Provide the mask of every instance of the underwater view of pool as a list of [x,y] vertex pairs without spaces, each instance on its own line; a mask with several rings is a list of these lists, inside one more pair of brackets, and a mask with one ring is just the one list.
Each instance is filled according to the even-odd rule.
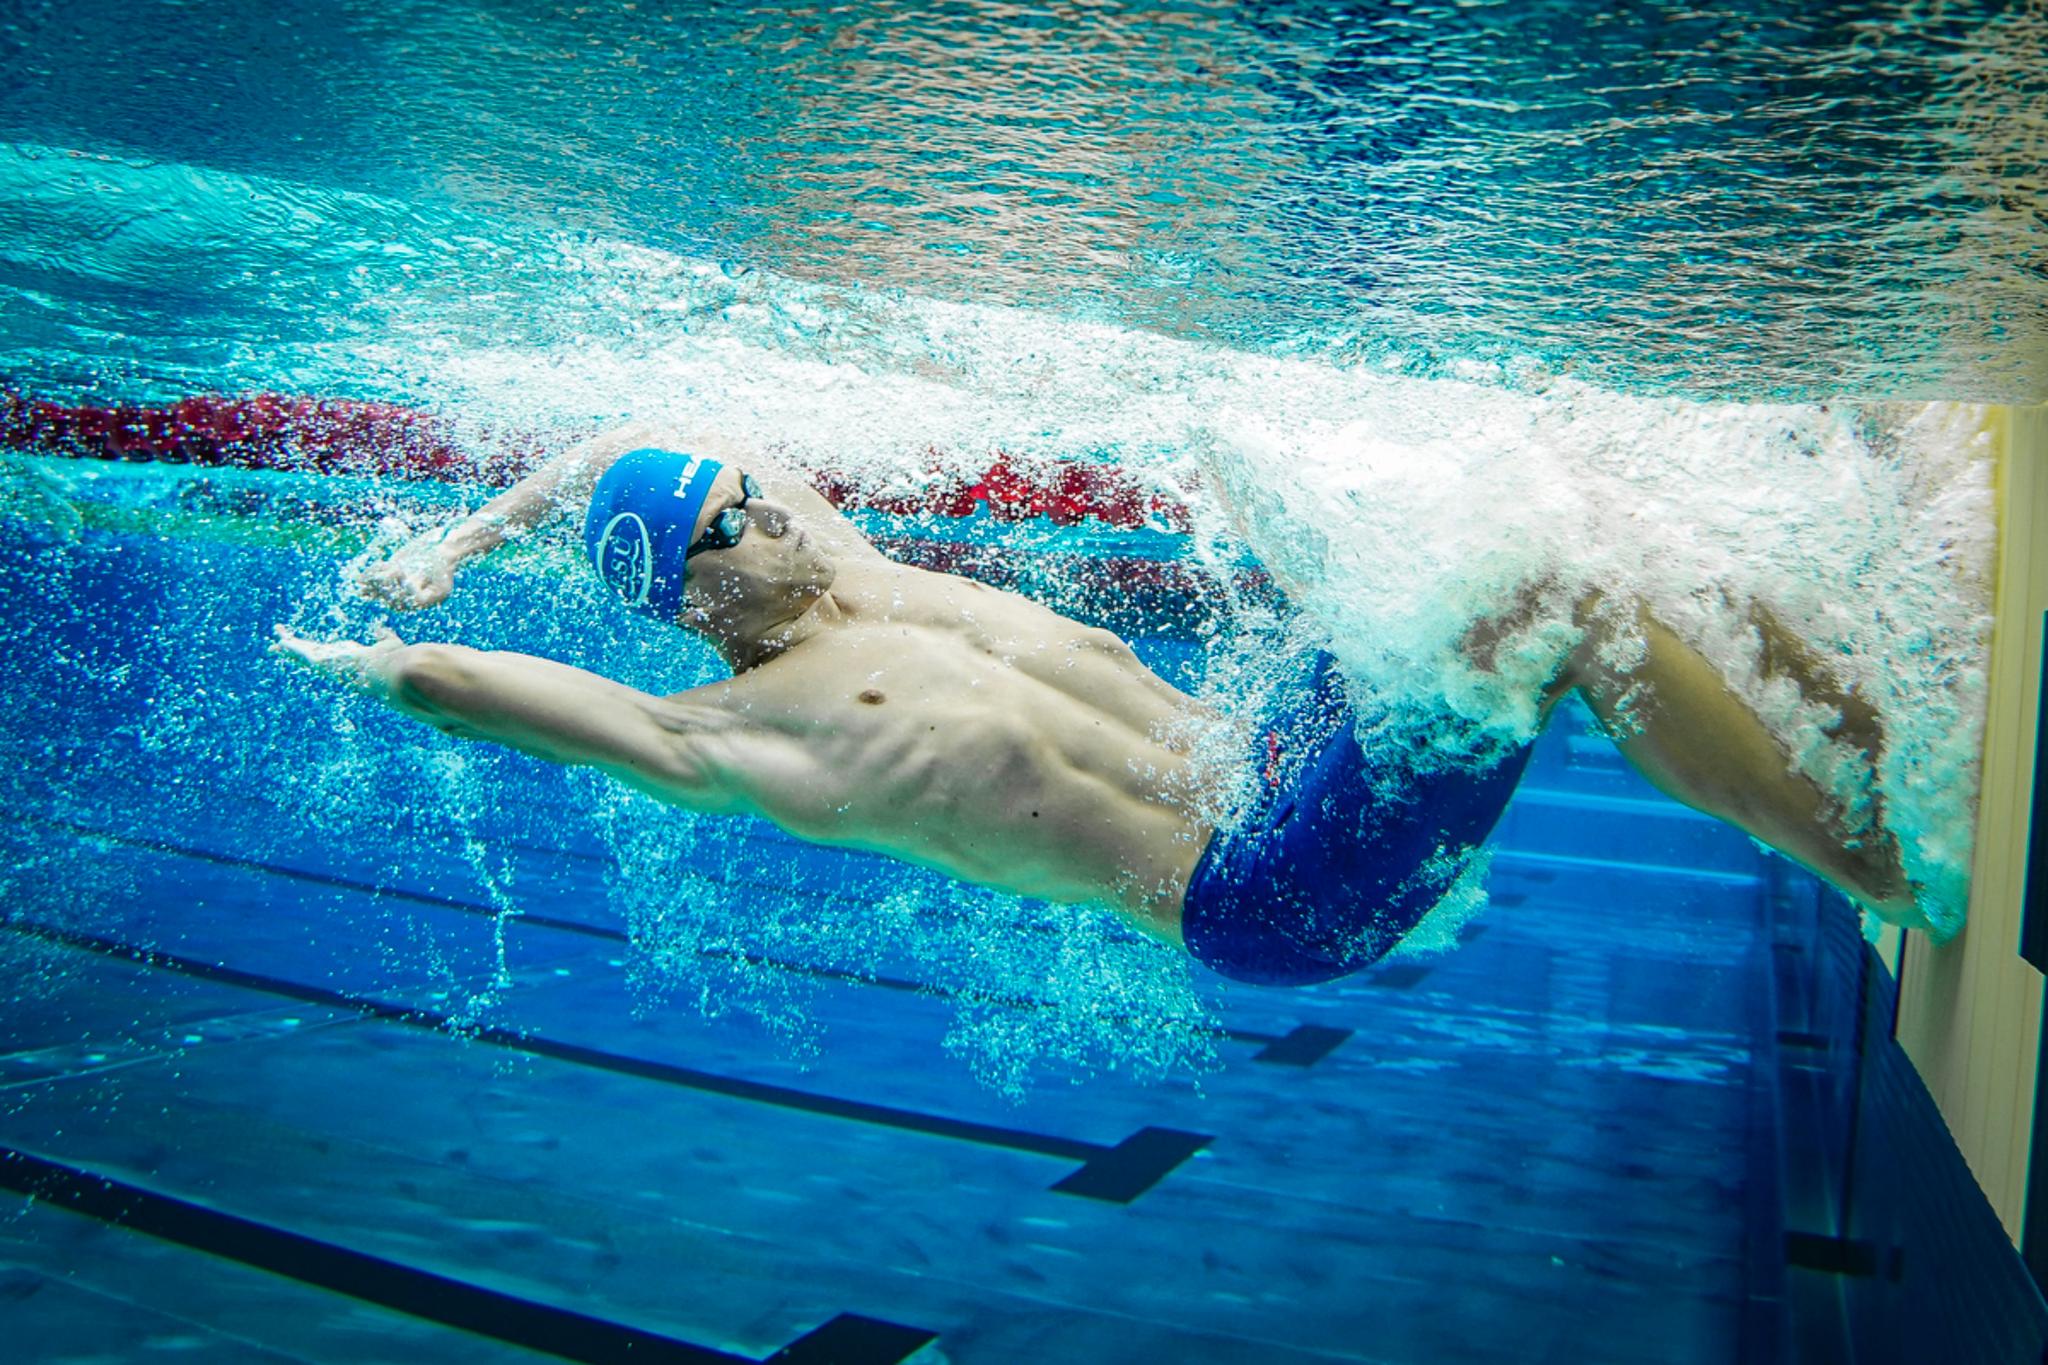
[[[1987,412],[2048,399],[2048,8],[2025,4],[993,4],[87,3],[0,9],[0,893],[0,1286],[24,1359],[920,1361],[1820,1361],[1836,1357],[1812,1314],[1801,1163],[1910,1182],[1914,1152],[1856,1140],[1834,1083],[1885,1003],[1863,964],[1881,917],[1629,764],[1658,734],[1655,690],[1543,708],[1602,602],[1632,605],[1596,663],[1627,676],[1666,629],[1850,844],[1895,845],[1904,917],[1945,941],[1967,920],[1991,642],[1997,497]],[[657,697],[718,685],[730,670],[698,635],[622,610],[586,560],[579,510],[462,569],[446,603],[398,612],[361,591],[364,574],[598,432],[632,421],[725,438],[809,480],[890,558],[991,585],[1120,638],[1185,701],[1161,742],[1217,778],[1203,827],[1253,818],[1267,731],[1326,653],[1381,751],[1448,772],[1535,745],[1507,814],[1440,903],[1385,957],[1319,986],[1243,985],[1105,906],[1023,896],[750,817],[679,808],[611,776],[430,727],[272,652],[277,626],[317,640],[444,642],[565,662]],[[1983,1359],[2037,1346],[2048,1314],[2022,1276],[2012,1309],[1982,1314]],[[1788,682],[1780,630],[1828,677],[1824,695]]]

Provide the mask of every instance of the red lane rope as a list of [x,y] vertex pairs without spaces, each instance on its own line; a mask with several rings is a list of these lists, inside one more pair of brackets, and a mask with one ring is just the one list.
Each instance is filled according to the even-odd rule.
[[195,396],[168,406],[66,406],[10,393],[0,397],[0,446],[28,453],[97,459],[418,479],[507,481],[541,452],[515,448],[483,461],[456,446],[440,420],[396,405],[258,395],[235,398],[213,395]]
[[[33,455],[503,485],[536,466],[550,451],[539,437],[508,432],[487,437],[482,449],[458,443],[446,419],[393,404],[261,394],[243,396],[199,395],[168,405],[66,405],[0,392],[0,448]],[[849,475],[829,470],[806,470],[825,497],[841,508],[904,516],[972,517],[985,507],[998,520],[1019,520],[1042,516],[1061,526],[1092,520],[1116,528],[1157,527],[1183,533],[1190,527],[1185,505],[1145,489],[1113,467],[1072,461],[1020,461],[998,451],[989,467],[975,479],[943,474],[915,493],[884,493],[865,488]]]

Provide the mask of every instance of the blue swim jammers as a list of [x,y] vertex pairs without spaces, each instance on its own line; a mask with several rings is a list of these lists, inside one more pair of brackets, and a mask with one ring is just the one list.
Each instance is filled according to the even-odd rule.
[[1488,767],[1401,773],[1401,755],[1367,755],[1356,739],[1355,722],[1330,656],[1322,655],[1308,700],[1291,710],[1276,732],[1275,749],[1283,755],[1307,755],[1295,774],[1238,828],[1216,832],[1192,876],[1184,901],[1182,927],[1186,947],[1195,958],[1226,977],[1253,984],[1304,985],[1335,979],[1367,967],[1391,950],[1447,893],[1496,824],[1527,766],[1528,745]]
[[620,455],[603,474],[592,494],[584,526],[585,544],[597,573],[630,608],[673,624],[684,606],[685,561],[697,517],[723,465],[711,459],[663,449],[641,448]]

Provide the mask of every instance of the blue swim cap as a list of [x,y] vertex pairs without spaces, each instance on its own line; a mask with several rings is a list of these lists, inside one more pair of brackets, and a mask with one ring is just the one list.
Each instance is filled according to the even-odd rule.
[[699,513],[723,465],[711,459],[655,448],[640,448],[620,456],[601,477],[591,497],[584,529],[585,544],[597,573],[629,607],[673,624],[684,606],[685,558]]

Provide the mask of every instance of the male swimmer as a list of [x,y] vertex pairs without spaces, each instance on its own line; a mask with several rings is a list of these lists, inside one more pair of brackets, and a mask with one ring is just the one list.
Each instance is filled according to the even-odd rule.
[[[1345,976],[1384,956],[1448,890],[1496,823],[1526,764],[1527,749],[1485,768],[1403,775],[1399,756],[1364,751],[1329,661],[1272,742],[1288,761],[1238,828],[1213,829],[1178,717],[1199,704],[1150,672],[1124,642],[1006,591],[889,561],[803,480],[757,456],[647,427],[627,427],[562,454],[441,536],[420,538],[368,574],[364,589],[397,609],[431,606],[449,595],[457,566],[560,512],[580,510],[594,568],[629,607],[703,635],[734,671],[730,679],[662,698],[548,659],[434,643],[404,644],[386,628],[373,643],[310,641],[279,625],[276,649],[453,735],[495,741],[558,763],[593,766],[666,802],[705,813],[761,815],[804,840],[879,852],[1023,896],[1108,905],[1227,977],[1261,984],[1306,984]],[[1663,789],[1785,851],[1886,917],[1918,922],[1893,840],[1846,835],[1834,807],[1701,658],[1645,613],[1591,600],[1580,608],[1584,639],[1544,698],[1545,712],[1573,688],[1586,697],[1631,760]],[[1825,694],[1826,684],[1788,638],[1765,623],[1780,669]],[[1602,659],[1613,631],[1634,631],[1636,661],[1624,671]],[[1480,663],[1490,643],[1481,629],[1467,643]]]

